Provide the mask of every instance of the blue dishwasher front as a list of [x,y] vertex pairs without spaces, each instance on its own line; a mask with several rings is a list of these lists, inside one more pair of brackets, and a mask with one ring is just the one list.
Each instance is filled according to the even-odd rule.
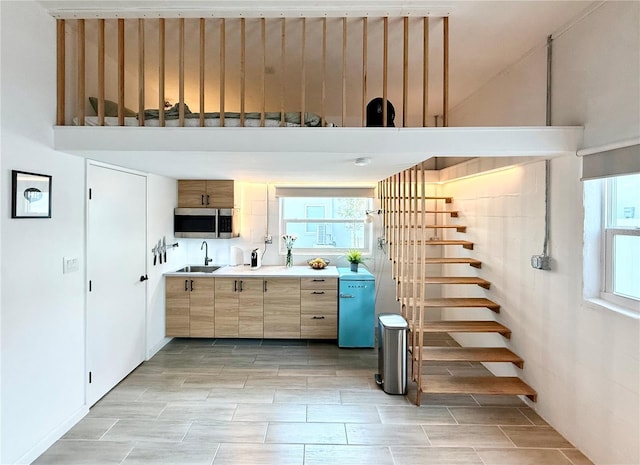
[[338,346],[348,348],[362,348],[375,346],[375,278],[369,271],[360,266],[357,272],[350,272],[350,268],[339,268],[339,298],[338,321]]

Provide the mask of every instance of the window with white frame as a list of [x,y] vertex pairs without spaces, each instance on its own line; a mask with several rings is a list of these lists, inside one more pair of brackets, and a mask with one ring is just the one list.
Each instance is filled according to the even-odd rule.
[[[276,188],[276,194],[279,198],[280,236],[287,234],[297,236],[293,249],[294,253],[307,254],[341,255],[352,249],[357,249],[365,254],[372,253],[372,225],[364,222],[366,211],[372,209],[374,189],[346,188],[300,188]],[[280,240],[280,252],[285,253],[284,244]]]
[[603,241],[602,247],[604,268],[601,297],[616,304],[637,306],[640,301],[640,174],[635,174],[608,178],[605,182],[604,197],[604,224],[602,237]]

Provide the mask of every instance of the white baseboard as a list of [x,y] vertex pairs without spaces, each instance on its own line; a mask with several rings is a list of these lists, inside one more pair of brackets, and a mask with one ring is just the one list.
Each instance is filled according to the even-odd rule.
[[174,338],[168,337],[166,337],[161,340],[155,345],[147,351],[147,355],[146,362],[150,359],[158,352],[169,342]]
[[70,417],[55,428],[43,438],[39,442],[17,461],[13,465],[27,465],[33,462],[66,433],[89,412],[89,408],[85,405],[76,410]]

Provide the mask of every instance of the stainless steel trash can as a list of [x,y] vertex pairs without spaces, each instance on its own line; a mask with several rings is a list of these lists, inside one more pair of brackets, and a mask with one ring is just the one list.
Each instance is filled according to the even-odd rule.
[[378,342],[378,366],[379,372],[376,376],[376,382],[383,387],[384,392],[391,394],[406,394],[407,388],[407,335],[408,325],[405,319],[401,315],[395,314],[380,314],[378,318],[378,326],[377,330]]

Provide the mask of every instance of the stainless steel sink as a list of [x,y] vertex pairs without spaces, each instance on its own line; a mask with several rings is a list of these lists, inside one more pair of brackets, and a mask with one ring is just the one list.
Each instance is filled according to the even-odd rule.
[[221,266],[211,266],[195,265],[191,265],[177,270],[176,272],[187,273],[211,273],[219,269]]

